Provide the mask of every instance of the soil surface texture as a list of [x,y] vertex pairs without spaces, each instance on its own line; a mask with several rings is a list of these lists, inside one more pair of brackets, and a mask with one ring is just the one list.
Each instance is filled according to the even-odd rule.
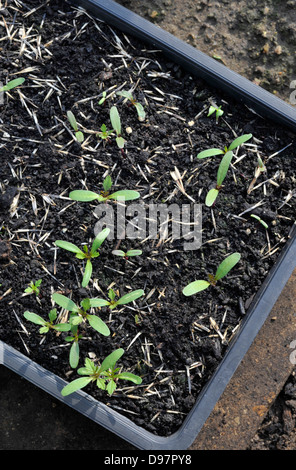
[[226,66],[285,100],[289,102],[291,93],[291,83],[296,77],[295,73],[296,59],[295,53],[296,41],[296,15],[295,0],[282,1],[274,0],[245,1],[223,0],[218,1],[206,0],[197,1],[191,0],[118,0],[118,3],[126,7],[188,43],[210,56],[219,60]]
[[[0,198],[1,229],[0,236],[1,285],[0,338],[49,370],[69,381],[79,377],[69,364],[70,343],[65,342],[65,333],[40,334],[38,326],[24,319],[23,311],[30,310],[46,319],[53,306],[58,308],[59,319],[68,320],[68,314],[53,303],[51,295],[56,292],[69,297],[78,305],[85,298],[108,298],[109,289],[113,288],[117,297],[138,289],[144,289],[144,295],[132,303],[112,310],[105,307],[92,311],[109,326],[110,336],[102,336],[86,322],[79,326],[80,367],[87,357],[99,363],[115,349],[122,348],[126,351],[118,366],[142,377],[140,387],[123,380],[112,396],[90,384],[85,391],[155,434],[168,436],[180,427],[200,392],[220,363],[230,342],[243,322],[258,290],[278,257],[291,231],[295,212],[295,135],[266,120],[184,72],[156,52],[61,1],[38,2],[29,0],[21,3],[12,1],[2,10],[4,30],[2,40],[0,81],[6,83],[13,78],[24,77],[26,82],[5,94],[0,114],[1,135]],[[117,216],[121,206],[112,199],[107,203],[77,202],[69,197],[70,191],[85,189],[102,194],[104,177],[111,175],[114,191],[126,189],[140,192],[136,208],[128,203],[126,217],[129,236],[121,240],[107,239],[100,249],[100,256],[93,260],[93,274],[86,288],[81,283],[85,264],[71,253],[56,247],[55,240],[65,240],[81,247],[90,246],[104,214],[111,209]],[[184,239],[175,237],[170,224],[164,239],[144,237],[137,227],[143,228],[141,216],[151,210],[151,205],[159,203],[192,209],[195,203],[202,205],[202,244],[199,250],[184,250]],[[271,414],[254,442],[254,448],[261,447],[261,438],[270,431],[266,447],[283,447],[291,442],[278,433],[290,429],[295,419],[295,382],[293,376],[283,391],[281,425],[276,422],[277,413]],[[242,134],[253,134],[245,144],[234,150],[230,166],[214,206],[204,206],[207,191],[215,187],[221,156],[202,159],[195,158],[198,153],[210,147],[223,148]],[[202,293],[189,297],[182,295],[182,289],[194,279],[209,279],[224,258],[234,252],[240,253],[240,261],[228,275]],[[110,106],[116,106],[120,115],[124,148],[119,149],[114,131],[107,141],[97,135],[104,123],[110,129]],[[145,107],[145,120],[138,120],[136,107],[116,92],[132,89],[135,97]],[[67,117],[69,109],[76,115],[79,130],[84,133],[84,141],[79,144]],[[127,259],[112,255],[112,249],[142,249],[142,255]],[[42,279],[39,295],[24,293],[30,282]],[[222,106],[223,114],[218,120],[207,115],[210,105]],[[107,95],[104,103],[99,103],[105,90]],[[156,216],[148,212],[149,220]]]

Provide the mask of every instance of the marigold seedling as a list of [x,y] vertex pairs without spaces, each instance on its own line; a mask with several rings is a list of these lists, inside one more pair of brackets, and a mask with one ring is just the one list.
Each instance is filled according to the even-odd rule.
[[220,163],[217,174],[217,178],[216,187],[211,189],[207,194],[205,203],[207,207],[211,207],[214,203],[215,202],[220,191],[222,187],[223,182],[225,178],[231,162],[233,155],[232,151],[228,151],[223,157]]
[[139,198],[140,196],[139,192],[132,190],[120,190],[110,194],[110,190],[112,186],[112,181],[110,176],[108,175],[103,182],[103,191],[99,194],[92,191],[84,190],[75,190],[69,193],[69,197],[73,200],[81,202],[90,202],[96,200],[99,202],[105,202],[109,200],[131,201]]
[[146,114],[144,109],[141,103],[137,102],[137,101],[133,96],[131,92],[132,91],[121,90],[123,91],[118,91],[116,94],[125,98],[135,107],[140,121],[144,121],[145,119]]
[[216,121],[216,123],[218,123],[218,119],[224,114],[224,111],[220,108],[222,108],[222,106],[216,107],[212,105],[209,108],[208,114],[207,117],[209,117],[213,114],[215,113]]
[[82,287],[86,287],[90,280],[92,273],[93,268],[92,264],[91,259],[98,257],[100,255],[99,251],[98,251],[104,241],[108,236],[110,232],[110,228],[105,228],[96,236],[91,246],[90,251],[87,246],[88,245],[84,245],[82,250],[73,243],[61,240],[56,240],[55,245],[70,252],[75,253],[76,258],[82,260],[86,259],[86,264],[82,282]]
[[126,259],[128,259],[130,257],[139,256],[142,254],[142,250],[135,249],[133,250],[129,250],[126,252],[125,252],[122,250],[113,250],[112,253],[113,255],[125,258]]
[[24,313],[24,317],[29,321],[35,324],[40,325],[41,325],[41,328],[39,329],[39,333],[44,334],[45,334],[51,329],[61,332],[64,331],[68,331],[71,329],[71,325],[68,323],[60,323],[54,324],[54,320],[55,321],[57,317],[57,313],[56,309],[51,309],[48,316],[49,317],[49,321],[44,320],[42,317],[35,313],[29,311],[25,311]]
[[69,121],[69,122],[73,129],[75,133],[75,136],[78,142],[82,143],[84,140],[84,135],[82,131],[79,131],[76,119],[72,111],[68,111],[67,113],[67,117]]
[[91,382],[96,382],[96,384],[99,389],[106,390],[110,396],[113,394],[116,389],[118,380],[128,380],[138,385],[142,383],[142,378],[129,372],[120,372],[120,368],[114,366],[124,353],[124,349],[119,348],[106,357],[103,361],[101,365],[95,365],[95,363],[88,358],[86,358],[84,367],[78,369],[77,372],[79,375],[84,376],[75,380],[64,387],[61,392],[62,396],[66,396],[85,387]]
[[97,315],[87,313],[92,308],[97,307],[97,299],[91,299],[87,298],[81,301],[79,306],[75,304],[72,300],[67,297],[63,295],[58,293],[54,293],[51,298],[61,307],[70,312],[70,317],[69,321],[71,326],[77,326],[87,321],[91,327],[104,336],[110,336],[110,331],[108,327]]
[[117,146],[122,150],[124,147],[125,143],[125,139],[122,137],[121,132],[121,120],[116,106],[112,106],[110,110],[110,118],[111,124],[117,135],[116,140]]
[[40,293],[40,289],[39,289],[42,282],[42,279],[38,279],[34,284],[34,281],[31,281],[29,285],[25,290],[25,292],[31,294],[35,294],[37,297]]
[[258,216],[254,214],[249,215],[253,218],[254,218],[260,222],[266,230],[267,228],[268,230],[268,224]]
[[106,99],[107,95],[106,91],[103,91],[102,93],[102,97],[98,102],[99,106],[100,105],[104,104]]
[[229,147],[225,146],[224,150],[216,148],[208,149],[198,153],[197,158],[200,159],[219,155],[223,155],[227,153],[229,151],[233,150],[244,143],[245,142],[252,138],[252,134],[246,134],[237,138],[231,143]]
[[102,129],[95,135],[98,137],[102,139],[103,140],[109,141],[112,134],[113,130],[107,130],[107,128],[105,124],[103,124],[100,129]]
[[95,307],[100,307],[107,306],[111,310],[115,309],[116,307],[121,305],[125,305],[132,302],[136,300],[140,297],[144,295],[144,291],[142,289],[136,290],[124,295],[117,300],[115,300],[116,296],[116,295],[113,289],[109,289],[108,294],[108,296],[110,300],[107,300],[99,298],[92,299],[92,305]]
[[186,296],[190,296],[195,294],[206,289],[211,285],[216,285],[216,282],[226,276],[229,272],[239,261],[241,257],[240,253],[235,252],[223,260],[218,267],[215,275],[210,274],[208,275],[209,281],[203,280],[197,280],[192,282],[185,287],[182,292]]
[[7,83],[7,84],[0,88],[0,92],[4,92],[9,91],[19,86],[24,83],[25,79],[26,78],[19,78],[12,80]]

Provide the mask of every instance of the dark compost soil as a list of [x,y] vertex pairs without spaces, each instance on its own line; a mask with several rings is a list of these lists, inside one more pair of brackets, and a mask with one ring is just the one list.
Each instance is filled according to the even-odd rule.
[[[280,253],[291,231],[295,212],[295,135],[264,119],[198,79],[189,76],[159,53],[61,1],[9,3],[2,12],[1,77],[2,83],[22,75],[26,80],[21,88],[10,91],[0,110],[0,132],[1,287],[0,338],[51,371],[70,381],[77,376],[68,363],[69,348],[62,335],[48,334],[43,338],[38,332],[38,328],[23,319],[23,312],[28,309],[46,317],[52,307],[51,294],[56,291],[69,296],[78,304],[85,297],[106,297],[110,285],[121,295],[134,289],[144,289],[145,295],[133,304],[110,312],[105,307],[98,313],[110,328],[112,336],[105,338],[86,327],[81,345],[81,366],[87,355],[100,361],[119,346],[126,350],[119,365],[142,376],[143,384],[135,388],[127,382],[122,383],[111,398],[90,384],[86,391],[129,417],[138,424],[159,435],[168,435],[178,429],[221,360],[229,343],[242,322],[255,295]],[[72,189],[88,189],[99,192],[106,173],[111,175],[115,189],[133,189],[140,192],[140,202],[147,210],[149,203],[202,204],[202,246],[198,251],[183,250],[183,240],[144,240],[121,240],[121,249],[142,248],[143,255],[128,261],[114,257],[111,252],[119,240],[106,240],[94,265],[93,279],[86,290],[81,287],[82,263],[65,251],[56,249],[54,242],[58,239],[68,240],[79,246],[94,239],[96,203],[74,203],[68,196]],[[235,137],[245,133],[252,133],[254,138],[236,152],[222,192],[212,210],[204,205],[205,195],[215,180],[220,157],[197,161],[196,154],[206,148],[227,146]],[[216,286],[196,296],[185,298],[181,289],[193,280],[207,277],[229,253],[238,251],[242,259],[234,270]],[[95,134],[104,123],[110,129],[109,110],[112,103],[118,106],[126,145],[122,155],[113,137],[109,143],[100,142]],[[135,86],[135,96],[145,106],[146,120],[139,123],[135,110],[114,94],[118,88],[128,89]],[[67,110],[73,111],[87,138],[82,145],[76,142],[66,117]],[[22,295],[31,280],[42,279],[40,297]],[[257,180],[252,191],[248,193],[259,155],[267,167]],[[222,106],[224,114],[218,123],[206,113],[211,103]],[[186,192],[181,192],[170,174],[177,166]],[[268,222],[268,231],[251,216],[252,212]],[[103,106],[98,104],[103,90],[112,93]]]

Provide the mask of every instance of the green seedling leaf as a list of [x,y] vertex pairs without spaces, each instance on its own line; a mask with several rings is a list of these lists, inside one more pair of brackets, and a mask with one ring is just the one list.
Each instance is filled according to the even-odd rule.
[[232,142],[228,148],[228,150],[232,150],[243,144],[245,142],[252,138],[252,134],[246,134],[237,138]]
[[82,202],[90,202],[92,201],[100,198],[100,195],[94,192],[86,190],[75,190],[71,192],[70,191],[69,197],[73,200],[79,201]]
[[29,321],[30,321],[35,324],[44,326],[46,323],[46,322],[43,318],[38,315],[34,313],[29,311],[25,311],[24,313],[24,317]]
[[201,152],[197,155],[197,158],[201,159],[213,156],[220,155],[224,154],[224,151],[220,149],[216,148],[211,148],[213,149],[208,149]]
[[136,102],[134,105],[136,108],[138,115],[138,117],[141,122],[145,120],[146,114],[145,110],[144,109],[144,108],[141,103]]
[[66,323],[59,323],[55,325],[53,325],[53,329],[57,330],[58,331],[64,332],[66,331],[70,331],[71,329],[71,325]]
[[125,255],[129,257],[138,256],[142,255],[142,250],[139,250],[136,249],[132,250],[128,250]]
[[222,184],[225,178],[231,162],[233,155],[232,151],[228,151],[223,157],[219,166],[217,176],[217,185],[219,188]]
[[118,348],[120,349],[115,350],[104,359],[100,367],[100,372],[105,371],[109,369],[113,369],[116,363],[124,353],[124,351],[122,348]]
[[77,132],[78,131],[78,127],[76,119],[72,111],[67,111],[67,117],[69,121],[70,124],[74,130],[75,131]]
[[103,91],[102,93],[102,97],[98,102],[99,105],[101,105],[105,102],[107,94],[106,91]]
[[208,117],[212,115],[214,112],[216,115],[216,121],[218,122],[219,117],[221,117],[224,113],[224,112],[221,108],[221,106],[218,107],[218,108],[214,106],[210,106],[208,113]]
[[138,376],[134,374],[127,372],[123,372],[119,374],[118,373],[117,378],[120,379],[127,380],[139,385],[140,384],[142,383],[142,379]]
[[115,138],[118,147],[121,149],[123,149],[125,144],[125,141],[123,137],[119,136],[120,137],[116,137],[116,140]]
[[260,222],[264,227],[264,228],[268,229],[268,224],[264,221],[258,216],[254,214],[249,215],[253,218],[254,218]]
[[228,273],[239,261],[241,257],[242,256],[238,253],[236,252],[224,259],[220,265],[219,265],[214,278],[216,281],[219,280],[228,274]]
[[131,92],[130,91],[122,90],[123,91],[118,91],[116,94],[119,96],[121,96],[128,99],[132,101],[133,100],[133,96]]
[[76,133],[75,131],[75,136],[78,142],[81,143],[84,141],[84,135],[81,131],[77,131]]
[[24,83],[25,79],[26,78],[18,78],[10,81],[5,85],[1,88],[0,87],[0,92],[4,91],[8,91],[19,86],[23,83]]
[[144,291],[140,289],[138,290],[136,290],[121,297],[116,303],[118,305],[123,305],[131,302],[135,300],[144,295]]
[[127,201],[138,199],[140,197],[140,193],[136,191],[132,190],[120,190],[108,196],[107,199],[112,199],[116,200],[121,199]]
[[89,283],[90,279],[92,275],[93,267],[91,262],[88,258],[85,268],[82,281],[82,287],[87,287],[87,286]]
[[90,325],[97,331],[104,336],[108,336],[110,335],[110,331],[108,327],[98,316],[94,315],[87,315],[87,318]]
[[80,350],[78,342],[74,340],[71,346],[69,356],[69,360],[70,366],[74,369],[78,366],[80,354]]
[[121,133],[121,122],[119,114],[116,106],[112,106],[110,110],[110,119],[112,126],[114,129],[117,135],[120,135]]
[[110,175],[107,175],[103,182],[103,188],[105,192],[109,192],[112,186],[112,180]]
[[210,286],[210,283],[206,281],[202,280],[196,280],[198,281],[194,281],[187,285],[182,291],[185,296],[190,296],[195,294],[196,293],[204,290]]
[[113,250],[112,253],[113,255],[122,257],[126,256],[126,253],[122,250]]
[[83,388],[89,384],[92,380],[92,377],[82,377],[75,380],[64,387],[61,392],[62,396],[66,396],[75,392]]
[[58,293],[54,293],[52,296],[52,299],[61,307],[68,311],[73,312],[78,312],[79,309],[78,308],[76,304],[70,299],[63,295]]
[[206,198],[205,203],[207,207],[211,207],[214,203],[216,200],[219,193],[219,190],[215,188],[212,188],[207,194]]
[[92,254],[96,252],[100,247],[104,241],[108,236],[110,232],[110,230],[109,228],[105,228],[97,235],[92,244],[91,251]]
[[78,254],[83,255],[83,258],[85,258],[85,255],[81,249],[74,244],[66,241],[60,240],[56,240],[55,243],[55,245],[68,251]]
[[116,296],[116,295],[113,289],[109,289],[108,294],[109,299],[112,301],[114,301]]
[[92,298],[94,299],[90,299],[90,303],[91,307],[97,308],[96,307],[102,308],[100,307],[108,306],[110,302],[104,299],[96,298]]

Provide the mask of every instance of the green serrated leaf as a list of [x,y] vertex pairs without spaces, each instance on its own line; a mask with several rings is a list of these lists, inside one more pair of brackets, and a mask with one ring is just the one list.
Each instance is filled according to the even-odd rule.
[[110,188],[111,190],[112,184],[112,180],[110,175],[107,175],[103,182],[103,187],[104,191],[109,192]]
[[115,384],[114,380],[110,380],[107,385],[106,389],[109,395],[111,396],[114,392],[116,389],[116,382]]
[[101,378],[98,378],[96,382],[97,387],[103,390],[106,390],[106,387],[105,380]]
[[57,317],[57,311],[56,309],[51,309],[53,310],[50,310],[49,315],[49,319],[52,323]]

